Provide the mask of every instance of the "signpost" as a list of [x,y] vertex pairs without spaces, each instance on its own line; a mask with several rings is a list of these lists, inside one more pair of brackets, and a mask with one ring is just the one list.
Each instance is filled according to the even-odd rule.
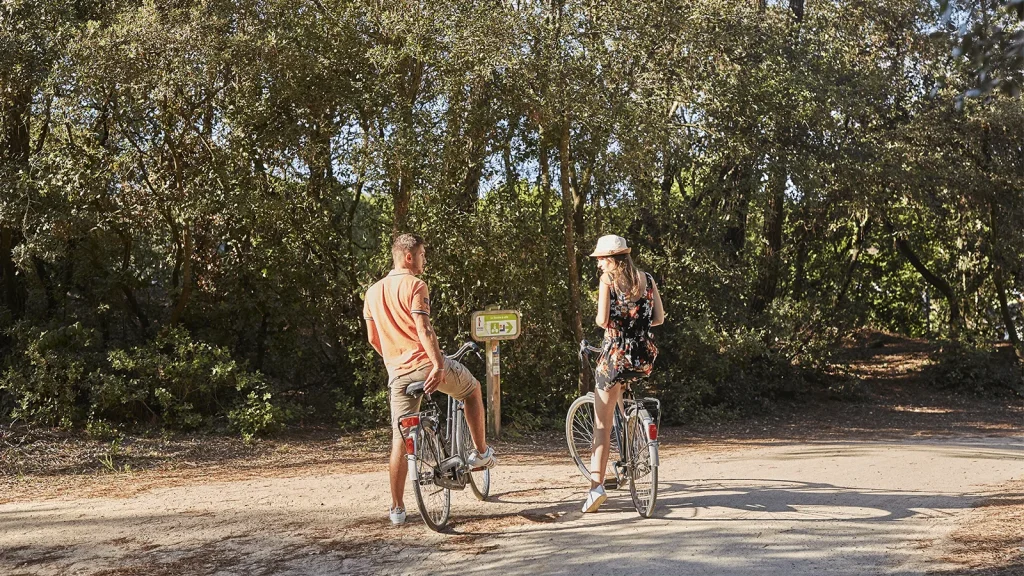
[[495,438],[500,436],[501,411],[500,404],[500,341],[517,339],[521,331],[521,316],[518,311],[500,310],[495,306],[490,306],[485,310],[472,313],[471,319],[473,340],[486,343],[486,380],[487,408],[486,421],[488,435]]

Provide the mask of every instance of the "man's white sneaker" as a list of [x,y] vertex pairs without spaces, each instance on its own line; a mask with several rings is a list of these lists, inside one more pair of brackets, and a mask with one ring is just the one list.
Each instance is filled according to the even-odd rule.
[[406,512],[404,508],[400,507],[397,507],[390,510],[390,519],[393,525],[400,525],[406,523]]
[[487,468],[493,468],[497,463],[497,459],[494,454],[493,447],[488,446],[487,450],[481,455],[475,448],[470,452],[467,459],[467,464],[470,469]]
[[595,488],[593,488],[589,491],[587,499],[582,508],[582,512],[587,513],[596,512],[602,504],[607,498],[604,487],[599,485]]

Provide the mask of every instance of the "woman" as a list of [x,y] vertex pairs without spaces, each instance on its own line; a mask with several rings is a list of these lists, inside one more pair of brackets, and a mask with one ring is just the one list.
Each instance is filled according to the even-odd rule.
[[650,274],[637,270],[630,256],[630,250],[624,238],[614,235],[607,235],[599,238],[596,249],[590,256],[597,258],[597,265],[602,273],[596,319],[597,325],[605,329],[602,354],[597,365],[595,399],[595,444],[590,467],[594,480],[583,508],[584,513],[596,511],[607,498],[603,485],[609,454],[609,446],[614,407],[622,400],[622,387],[641,375],[650,375],[657,352],[649,329],[664,322],[663,306],[656,284]]

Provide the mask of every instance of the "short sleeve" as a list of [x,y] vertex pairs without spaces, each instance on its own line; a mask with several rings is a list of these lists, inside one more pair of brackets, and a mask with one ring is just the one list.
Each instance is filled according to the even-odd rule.
[[413,288],[411,305],[410,306],[410,313],[417,314],[430,315],[429,293],[426,283],[421,281],[417,281]]
[[372,314],[369,307],[369,299],[370,293],[369,291],[364,295],[363,312],[363,318],[369,321],[373,321]]

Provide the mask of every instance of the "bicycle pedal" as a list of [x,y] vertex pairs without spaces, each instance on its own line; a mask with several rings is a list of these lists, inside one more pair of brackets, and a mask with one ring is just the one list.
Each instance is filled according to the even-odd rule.
[[442,472],[447,472],[460,466],[463,465],[463,461],[460,456],[456,455],[446,459],[441,462],[439,467]]
[[619,489],[619,483],[617,479],[613,478],[606,478],[604,482],[604,487],[607,491],[609,489],[614,490]]

